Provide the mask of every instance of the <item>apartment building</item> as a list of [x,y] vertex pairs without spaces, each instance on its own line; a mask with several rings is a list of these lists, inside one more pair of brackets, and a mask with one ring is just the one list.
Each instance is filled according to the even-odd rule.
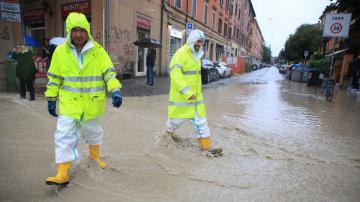
[[[259,48],[262,40],[261,32],[258,26],[252,26],[252,22],[255,18],[255,13],[250,0],[112,0],[0,0],[0,1],[14,5],[19,8],[19,13],[13,14],[19,17],[15,20],[7,20],[3,18],[0,22],[0,28],[5,37],[1,37],[0,60],[5,61],[7,52],[16,45],[21,43],[24,35],[29,35],[38,40],[40,44],[39,48],[34,48],[35,53],[41,56],[41,47],[45,38],[60,37],[66,37],[65,23],[67,15],[71,12],[80,12],[86,15],[91,25],[92,37],[106,48],[120,77],[131,77],[144,76],[146,72],[146,60],[147,48],[135,46],[133,42],[144,37],[148,37],[161,41],[162,48],[157,49],[156,63],[154,69],[157,75],[166,75],[168,71],[168,65],[175,51],[186,42],[186,35],[189,31],[185,25],[192,25],[192,28],[204,31],[206,38],[204,48],[206,53],[205,57],[213,61],[226,61],[225,57],[248,56],[254,56],[259,59]],[[258,29],[252,36],[252,29]]]
[[255,59],[259,61],[262,60],[263,47],[264,43],[264,39],[262,35],[261,30],[256,19],[255,18],[252,22],[252,26],[251,45],[251,56],[255,58]]
[[[233,0],[227,0],[226,2],[223,0],[169,0],[167,3],[167,18],[169,27],[170,39],[170,47],[169,58],[171,58],[175,50],[178,48],[179,44],[184,44],[186,37],[186,23],[192,23],[194,29],[199,29],[203,31],[206,37],[205,46],[206,53],[205,58],[215,61],[216,60],[220,61],[225,54],[229,54],[231,45],[231,36],[232,24],[232,4]],[[180,33],[182,34],[182,38],[180,38]],[[178,40],[173,39],[177,37]]]
[[[21,9],[21,19],[17,22],[7,22],[2,20],[0,23],[0,28],[8,30],[12,37],[7,40],[3,43],[5,47],[1,53],[1,59],[4,60],[8,51],[17,44],[21,43],[24,34],[30,35],[40,43],[40,47],[34,49],[35,54],[41,55],[41,47],[45,38],[60,37],[66,37],[66,32],[65,23],[67,15],[71,12],[79,12],[85,14],[91,26],[92,35],[96,41],[103,45],[107,50],[119,75],[142,76],[146,75],[146,64],[145,60],[148,49],[132,45],[135,40],[145,37],[149,37],[160,40],[161,24],[160,14],[161,12],[161,0],[143,1],[139,1],[119,0],[115,1],[103,0],[11,0],[11,4],[19,5]],[[158,58],[157,58],[155,71],[158,73],[161,71]],[[159,58],[160,51],[157,52]]]

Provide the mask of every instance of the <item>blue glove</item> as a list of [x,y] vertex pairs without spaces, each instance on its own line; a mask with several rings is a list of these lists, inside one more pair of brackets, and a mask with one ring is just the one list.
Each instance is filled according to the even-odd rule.
[[119,108],[121,106],[122,102],[122,96],[120,92],[121,91],[116,91],[112,93],[112,101],[113,107]]
[[49,100],[48,103],[48,108],[49,114],[55,117],[59,117],[58,116],[56,113],[56,101]]

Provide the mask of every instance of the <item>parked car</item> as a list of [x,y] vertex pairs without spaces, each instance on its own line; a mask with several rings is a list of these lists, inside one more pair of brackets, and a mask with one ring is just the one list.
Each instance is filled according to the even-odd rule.
[[283,65],[278,68],[280,74],[286,74],[287,69],[288,69],[287,65]]
[[211,83],[209,82],[215,81],[219,79],[219,76],[216,69],[215,69],[214,65],[210,60],[206,59],[202,59],[201,74],[202,79],[202,83],[206,84],[207,83]]
[[231,77],[232,71],[232,70],[226,63],[222,62],[219,63],[217,62],[214,63],[215,68],[217,71],[221,79],[222,78],[226,78]]
[[257,64],[253,64],[251,65],[253,70],[258,70],[259,68]]

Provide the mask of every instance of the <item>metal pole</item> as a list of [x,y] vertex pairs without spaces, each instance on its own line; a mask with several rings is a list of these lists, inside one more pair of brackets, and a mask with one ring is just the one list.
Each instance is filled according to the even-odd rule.
[[[164,20],[163,18],[165,6],[164,0],[162,0],[161,3],[161,11],[160,28],[160,42],[161,46],[159,56],[160,63],[159,68],[159,76],[161,76],[162,72],[161,73],[162,63],[162,57],[164,45],[163,42],[164,44],[163,35],[163,20]],[[167,20],[168,22],[168,19]]]
[[109,0],[105,0],[105,7],[104,11],[105,17],[104,15],[105,19],[105,22],[103,26],[104,27],[104,31],[103,36],[105,44],[104,42],[105,49],[109,52],[110,51],[109,48],[109,23],[110,25],[109,18],[110,20],[109,15]]
[[188,16],[189,8],[188,10],[189,5],[188,7],[189,0],[187,0],[186,3],[186,9],[185,24],[185,39],[183,44],[185,44],[187,39],[187,26],[186,28],[188,21]]
[[333,43],[333,47],[331,59],[330,70],[329,75],[329,79],[331,79],[333,69],[334,61],[334,54],[335,50],[336,40],[338,38],[334,37]]

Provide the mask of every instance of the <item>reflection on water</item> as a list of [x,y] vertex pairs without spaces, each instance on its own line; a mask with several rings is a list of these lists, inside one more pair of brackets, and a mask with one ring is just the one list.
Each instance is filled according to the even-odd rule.
[[306,145],[310,147],[316,147],[324,141],[334,140],[337,145],[344,141],[348,138],[356,140],[352,140],[348,143],[355,144],[351,141],[359,142],[360,127],[358,124],[360,120],[360,105],[356,97],[352,97],[342,90],[337,90],[334,101],[331,103],[326,102],[323,97],[316,96],[312,88],[306,87],[306,83],[298,83],[267,76],[272,74],[277,69],[269,69],[260,77],[267,81],[267,85],[247,85],[239,84],[242,88],[238,95],[234,97],[237,104],[243,106],[244,111],[238,114],[238,124],[250,131],[256,136],[260,136],[264,138],[276,140],[290,145],[300,141],[302,145]]
[[[164,131],[167,118],[167,95],[161,95],[138,97],[126,97],[121,109],[111,108],[111,98],[103,122],[105,137],[102,155],[111,167],[107,170],[99,169],[91,160],[87,159],[88,151],[85,144],[78,144],[82,158],[73,165],[70,187],[61,195],[63,201],[86,201],[90,199],[97,201],[359,201],[360,191],[360,107],[358,98],[341,90],[336,91],[334,102],[328,103],[320,96],[315,96],[313,89],[307,88],[305,84],[284,80],[275,68],[266,68],[245,75],[215,82],[205,86],[204,95],[212,138],[214,146],[224,148],[224,157],[210,159],[199,151],[193,127],[190,123],[179,129],[176,134],[181,137],[181,142],[174,142]],[[9,95],[0,95],[0,108],[3,114],[0,124],[2,131],[0,145],[3,162],[9,162],[3,166],[0,184],[0,198],[4,195],[6,199],[46,201],[57,200],[48,192],[44,193],[45,185],[41,186],[46,171],[49,176],[49,152],[53,147],[48,145],[54,140],[47,134],[52,134],[54,129],[47,126],[56,124],[55,119],[49,119],[45,108],[46,102],[41,100],[29,103]],[[24,158],[24,153],[35,153],[39,155],[32,155],[31,160]],[[17,120],[19,126],[13,127],[12,120]],[[40,118],[42,125],[34,123]],[[29,129],[32,135],[24,135]],[[18,116],[26,111],[26,116]],[[43,172],[36,172],[40,167]],[[35,180],[39,185],[33,186]],[[23,153],[18,152],[21,147]]]
[[[156,135],[156,144],[149,146],[149,157],[160,167],[160,171],[179,179],[181,194],[176,196],[176,200],[200,201],[204,200],[225,201],[237,200],[306,201],[323,201],[334,200],[355,201],[360,197],[359,186],[360,176],[360,129],[358,125],[360,108],[358,100],[342,91],[337,91],[334,102],[328,103],[320,96],[315,96],[313,89],[306,87],[306,84],[287,81],[279,74],[275,68],[267,68],[242,76],[216,82],[205,86],[204,95],[207,106],[207,114],[215,146],[221,146],[225,152],[225,156],[217,159],[208,160],[196,153],[196,145],[191,124],[177,132],[185,140],[180,144],[175,143],[167,137],[160,134]],[[179,192],[169,193],[168,198]]]
[[[360,125],[360,105],[358,99],[342,90],[337,90],[334,101],[330,103],[326,102],[323,97],[314,95],[314,89],[307,87],[305,83],[292,82],[281,78],[277,73],[275,68],[261,70],[257,73],[252,73],[246,78],[241,78],[237,84],[209,92],[210,96],[219,98],[224,95],[224,99],[217,99],[209,101],[209,106],[219,106],[218,102],[229,107],[225,110],[216,109],[214,114],[222,114],[221,118],[217,118],[215,125],[228,131],[217,130],[217,137],[222,139],[227,151],[233,155],[250,156],[257,156],[268,160],[260,163],[255,160],[249,168],[259,171],[259,166],[271,167],[280,163],[281,175],[291,184],[299,186],[307,186],[322,193],[330,187],[335,187],[339,184],[334,180],[322,180],[320,176],[324,177],[334,175],[341,181],[345,181],[340,192],[345,193],[351,193],[348,198],[339,193],[340,198],[352,201],[358,197],[353,191],[360,189],[359,184],[354,182],[360,181],[359,173],[360,163]],[[250,182],[258,184],[274,181],[280,183],[278,178],[268,177],[272,174],[260,169],[266,177],[265,179],[258,176]],[[319,200],[333,199],[336,195],[329,194],[325,197],[318,197]],[[315,199],[315,196],[303,196],[298,199]],[[259,173],[246,170],[249,175],[256,175]],[[298,184],[296,176],[306,182]],[[310,178],[314,178],[319,182],[312,184]],[[239,162],[243,163],[244,159],[239,157]],[[272,160],[282,160],[276,163]],[[329,172],[324,172],[324,166]],[[355,188],[348,188],[355,184]],[[232,137],[222,138],[227,135]],[[346,168],[346,172],[342,168]]]

